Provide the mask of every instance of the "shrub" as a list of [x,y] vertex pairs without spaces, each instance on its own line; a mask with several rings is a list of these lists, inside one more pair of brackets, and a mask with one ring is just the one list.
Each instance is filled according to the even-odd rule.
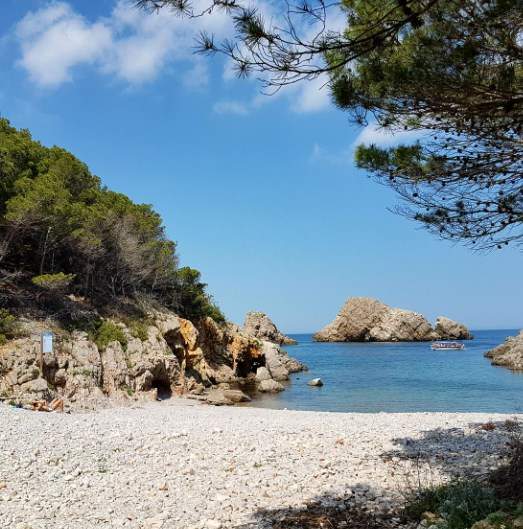
[[62,272],[54,274],[46,274],[33,277],[31,281],[35,285],[43,289],[48,290],[54,292],[61,292],[66,290],[74,279],[76,275],[72,274],[66,274]]
[[509,431],[511,439],[508,445],[509,451],[509,460],[507,464],[495,470],[490,477],[490,481],[499,497],[514,501],[523,502],[523,437],[520,424],[516,421],[506,421],[505,426]]
[[130,320],[132,321],[126,322],[132,336],[143,341],[147,340],[148,336],[148,330],[149,322],[140,320]]
[[221,325],[226,321],[225,317],[210,295],[206,291],[207,285],[201,281],[201,275],[199,271],[188,267],[183,267],[176,271],[178,294],[178,302],[173,307],[182,317],[194,321],[208,316]]
[[16,333],[17,329],[17,324],[16,317],[11,314],[8,310],[4,309],[0,309],[0,345],[3,345],[8,339],[13,337]]
[[99,350],[104,351],[110,343],[115,341],[120,343],[125,350],[127,346],[127,339],[122,329],[110,320],[104,320],[95,332],[94,340]]
[[467,481],[463,480],[425,489],[419,492],[406,506],[406,515],[420,521],[424,513],[429,512],[438,515],[442,521],[436,525],[446,529],[468,529],[476,522],[484,519],[490,514],[502,509],[506,503],[496,498],[494,490],[474,481]]
[[77,331],[86,332],[90,337],[94,337],[98,329],[102,325],[102,320],[98,314],[94,311],[88,310],[76,310],[72,309],[63,314],[60,320],[65,329],[70,332]]

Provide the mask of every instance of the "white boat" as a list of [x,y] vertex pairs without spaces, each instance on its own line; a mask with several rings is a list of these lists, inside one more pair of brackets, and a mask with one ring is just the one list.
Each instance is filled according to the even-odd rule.
[[434,342],[431,346],[432,351],[433,350],[461,350],[465,349],[465,345],[463,343],[457,342]]

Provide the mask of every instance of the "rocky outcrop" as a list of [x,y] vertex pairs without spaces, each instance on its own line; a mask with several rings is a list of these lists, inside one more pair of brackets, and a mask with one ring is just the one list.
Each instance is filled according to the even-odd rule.
[[396,308],[392,308],[377,300],[364,297],[349,298],[335,319],[335,320],[314,335],[315,341],[334,342],[373,342],[425,341],[453,339],[468,339],[472,337],[465,326],[443,317],[438,318],[436,329],[420,314],[412,311]]
[[296,341],[282,334],[271,320],[265,313],[259,312],[249,312],[246,316],[243,329],[243,332],[247,334],[255,337],[261,340],[267,341],[281,345],[291,345],[296,344]]
[[284,381],[289,379],[289,374],[307,370],[306,366],[295,359],[291,358],[286,352],[277,345],[273,343],[265,341],[262,346],[262,350],[265,358],[265,366],[272,379],[279,381]]
[[507,338],[504,343],[486,353],[485,356],[490,359],[493,365],[506,367],[515,371],[523,371],[523,330],[516,336]]
[[115,401],[164,398],[173,395],[191,394],[211,403],[230,404],[247,401],[249,397],[239,391],[243,387],[255,387],[262,382],[255,377],[262,367],[267,373],[263,380],[285,380],[290,372],[301,369],[301,365],[292,359],[275,344],[264,342],[237,330],[233,325],[219,326],[210,317],[196,324],[170,313],[159,312],[150,315],[146,338],[137,338],[125,324],[116,322],[125,337],[125,347],[118,341],[111,342],[101,351],[85,332],[77,331],[68,333],[55,324],[54,353],[40,354],[40,334],[47,326],[33,320],[24,326],[32,331],[29,336],[11,341],[0,347],[0,399],[26,405],[38,400],[63,399],[69,407],[94,408]]
[[472,335],[466,326],[443,316],[439,316],[436,320],[435,330],[439,337],[451,340],[468,340],[473,338]]

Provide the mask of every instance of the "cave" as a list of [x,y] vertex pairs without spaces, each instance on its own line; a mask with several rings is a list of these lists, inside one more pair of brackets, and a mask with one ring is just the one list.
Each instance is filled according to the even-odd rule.
[[235,372],[238,377],[245,378],[252,373],[256,373],[258,367],[261,367],[265,365],[265,361],[264,357],[260,358],[245,357],[237,361]]
[[172,391],[170,383],[167,379],[167,381],[163,378],[155,377],[151,384],[151,388],[155,388],[157,391],[157,396],[158,400],[166,400],[172,397]]

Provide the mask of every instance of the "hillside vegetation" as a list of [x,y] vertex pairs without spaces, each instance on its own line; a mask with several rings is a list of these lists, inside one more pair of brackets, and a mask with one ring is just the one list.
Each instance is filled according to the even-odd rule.
[[127,196],[107,189],[88,167],[69,152],[59,147],[46,147],[33,139],[27,130],[17,130],[5,119],[0,119],[0,307],[4,316],[30,310],[68,320],[74,320],[76,316],[72,306],[86,305],[102,314],[117,311],[138,311],[147,306],[158,306],[172,310],[189,320],[209,316],[219,322],[225,321],[223,316],[206,291],[198,271],[187,267],[179,268],[175,243],[166,237],[162,220],[150,205],[133,203]]

